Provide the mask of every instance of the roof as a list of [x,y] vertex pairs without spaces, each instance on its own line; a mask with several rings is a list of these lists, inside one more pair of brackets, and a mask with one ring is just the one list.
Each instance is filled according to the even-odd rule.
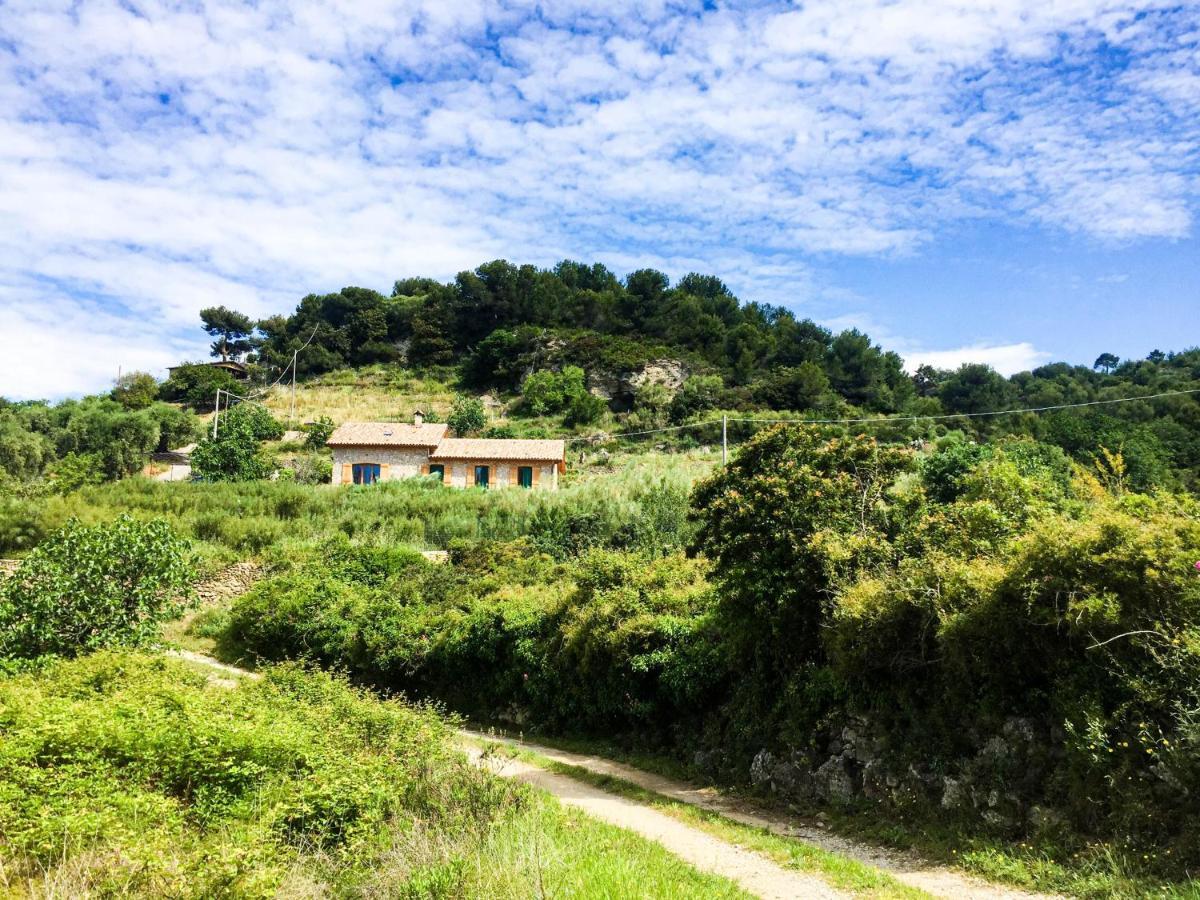
[[448,427],[445,423],[431,423],[418,425],[402,423],[366,422],[353,422],[340,424],[330,436],[327,442],[328,446],[384,446],[407,447],[434,447],[441,443]]
[[547,461],[561,462],[565,457],[565,444],[563,440],[501,439],[446,439],[441,441],[430,455],[430,460],[454,460],[461,459]]

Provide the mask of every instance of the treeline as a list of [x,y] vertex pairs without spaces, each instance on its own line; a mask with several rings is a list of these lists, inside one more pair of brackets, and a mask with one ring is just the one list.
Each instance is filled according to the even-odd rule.
[[[550,270],[496,260],[459,274],[450,284],[418,277],[396,281],[390,296],[360,287],[304,298],[293,314],[258,322],[258,331],[225,333],[211,327],[239,317],[226,310],[206,310],[206,330],[219,336],[215,355],[236,344],[273,377],[291,364],[292,354],[311,340],[296,366],[302,376],[375,363],[457,367],[467,388],[522,392],[531,376],[580,369],[587,387],[611,399],[612,410],[632,416],[628,425],[642,427],[686,423],[713,411],[786,410],[820,418],[866,414],[934,416],[1061,405],[1200,388],[1200,350],[1150,354],[1146,359],[1122,361],[1110,353],[1100,353],[1093,367],[1056,363],[1006,378],[984,364],[967,364],[953,371],[923,366],[909,376],[900,357],[853,328],[837,333],[774,305],[741,302],[718,277],[692,273],[672,285],[666,274],[645,268],[620,279],[603,266],[564,261]],[[1195,484],[1200,462],[1200,405],[1190,396],[1070,411],[1050,416],[1011,416],[947,423],[981,437],[1020,433],[1060,446],[1077,459],[1092,462],[1101,446],[1121,449],[1137,486]],[[667,392],[650,384],[634,390],[626,376],[663,359],[677,364],[682,380]],[[594,424],[602,411],[576,393],[556,407],[567,426]],[[908,428],[909,437],[931,437],[941,432],[927,420]]]
[[149,375],[135,373],[122,379],[110,394],[51,404],[43,401],[9,402],[0,397],[0,496],[7,492],[4,488],[31,483],[45,476],[58,490],[72,490],[81,486],[125,477],[141,470],[153,453],[186,444],[197,436],[200,423],[194,413],[156,399],[160,388]]

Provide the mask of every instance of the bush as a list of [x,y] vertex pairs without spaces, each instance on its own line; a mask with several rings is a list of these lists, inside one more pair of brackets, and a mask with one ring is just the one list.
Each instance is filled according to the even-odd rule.
[[327,441],[335,429],[332,419],[323,416],[305,425],[305,447],[313,451],[325,448]]
[[111,397],[127,409],[134,410],[142,409],[151,405],[157,397],[159,390],[159,385],[155,378],[149,373],[134,371],[122,375],[117,381],[111,393]]
[[225,416],[219,424],[216,438],[204,437],[191,454],[192,471],[195,476],[208,481],[244,482],[264,478],[270,474],[272,465],[259,454],[259,439],[256,435],[255,426],[246,416]]
[[274,418],[268,409],[255,403],[242,403],[223,413],[221,425],[227,425],[231,422],[245,422],[256,441],[268,441],[281,439],[285,431],[283,423]]
[[159,657],[105,652],[0,681],[0,822],[5,832],[5,886],[25,897],[57,888],[64,896],[235,897],[396,895],[417,897],[424,868],[442,866],[478,848],[495,818],[513,809],[523,791],[477,771],[451,749],[448,727],[433,711],[377,699],[332,676],[286,667],[267,671],[261,680],[224,688],[184,663]]
[[447,419],[447,423],[457,436],[463,437],[482,430],[487,424],[486,412],[480,398],[459,396],[454,401],[451,412]]
[[106,525],[86,527],[74,519],[30,553],[11,577],[0,585],[0,656],[31,658],[46,655],[70,656],[106,647],[143,645],[157,639],[160,623],[181,613],[194,575],[187,546],[161,521],[142,523],[124,515]]

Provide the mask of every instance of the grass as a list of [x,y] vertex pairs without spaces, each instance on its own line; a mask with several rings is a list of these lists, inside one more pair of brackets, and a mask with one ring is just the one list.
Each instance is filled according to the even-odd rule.
[[427,709],[371,697],[330,676],[289,667],[270,669],[259,682],[217,680],[178,661],[143,654],[102,653],[0,680],[0,894],[20,896],[228,896],[512,897],[556,896],[741,898],[747,896],[728,880],[696,872],[654,843],[564,809],[549,796],[474,768],[452,747],[445,721]]

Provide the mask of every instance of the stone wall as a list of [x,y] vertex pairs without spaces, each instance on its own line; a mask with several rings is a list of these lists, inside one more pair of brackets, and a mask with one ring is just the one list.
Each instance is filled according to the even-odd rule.
[[424,473],[429,460],[429,450],[422,448],[333,448],[333,461],[332,484],[351,483],[352,478],[343,474],[345,466],[362,463],[374,463],[388,466],[386,474],[381,473],[381,480],[392,480],[416,476]]

